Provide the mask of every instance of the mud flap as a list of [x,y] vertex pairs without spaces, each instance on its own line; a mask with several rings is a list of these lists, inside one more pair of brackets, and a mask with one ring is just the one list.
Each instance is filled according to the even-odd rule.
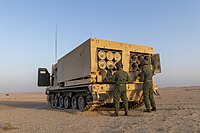
[[153,86],[153,93],[157,96],[159,96],[160,95],[158,91],[158,87],[157,84],[154,83]]
[[157,91],[159,90],[156,90],[152,92],[157,96],[160,96],[159,92]]

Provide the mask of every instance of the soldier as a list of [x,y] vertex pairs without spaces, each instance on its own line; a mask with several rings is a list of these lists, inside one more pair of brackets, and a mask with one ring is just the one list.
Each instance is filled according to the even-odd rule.
[[[146,61],[144,60],[141,61],[142,72],[140,81],[143,82],[144,82],[143,85],[143,91],[144,101],[146,109],[146,110],[143,111],[146,112],[156,111],[156,106],[153,93],[153,83],[152,79],[153,75],[153,72],[150,65],[146,62],[150,62],[147,60]],[[152,108],[151,110],[150,108],[150,104]]]
[[128,73],[123,70],[123,64],[121,62],[117,62],[119,63],[116,63],[117,70],[108,80],[108,81],[115,82],[115,87],[113,93],[114,99],[115,113],[111,115],[114,116],[118,116],[119,106],[120,106],[119,101],[120,103],[120,98],[122,99],[125,113],[124,115],[127,116],[128,114],[128,100],[126,92],[126,83],[130,81],[128,74]]

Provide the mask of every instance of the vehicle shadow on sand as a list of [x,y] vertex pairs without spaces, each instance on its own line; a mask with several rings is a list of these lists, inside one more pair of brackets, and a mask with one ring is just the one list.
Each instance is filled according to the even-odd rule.
[[35,109],[44,109],[48,108],[48,105],[44,102],[39,102],[25,101],[0,101],[0,107],[1,105],[15,108],[20,108]]
[[[95,110],[91,111],[92,110],[85,111],[83,112],[77,109],[73,109],[57,108],[51,108],[46,102],[28,101],[0,101],[0,111],[6,109],[13,109],[22,108],[27,109],[44,110],[56,112],[62,112],[75,115],[87,115],[91,116],[95,115],[106,116],[110,116],[115,111],[114,106],[101,106],[96,108]],[[124,112],[122,107],[121,105],[119,110],[122,115]],[[140,112],[143,110],[140,108],[136,109],[134,109]],[[129,111],[133,111],[133,109],[132,109]]]
[[75,110],[73,109],[56,108],[52,108],[48,106],[46,102],[42,102],[26,101],[0,101],[0,110],[6,109],[10,109],[23,108],[28,109],[45,110],[57,112],[65,112],[70,114],[85,115],[90,115],[97,114],[107,116],[111,115],[111,114],[114,110],[114,108],[111,108],[99,107],[93,111],[89,111],[81,112],[80,110],[76,109]]

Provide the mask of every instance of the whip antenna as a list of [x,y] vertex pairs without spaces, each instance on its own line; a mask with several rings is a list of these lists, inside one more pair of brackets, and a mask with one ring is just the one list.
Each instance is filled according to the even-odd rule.
[[57,25],[56,23],[55,32],[55,65],[57,62]]
[[93,33],[91,31],[90,35],[92,39],[93,36]]

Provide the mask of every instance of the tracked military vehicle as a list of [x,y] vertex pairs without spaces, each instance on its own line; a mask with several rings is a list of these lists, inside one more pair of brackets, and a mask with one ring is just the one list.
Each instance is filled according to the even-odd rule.
[[[86,41],[70,52],[58,60],[56,64],[52,65],[52,70],[51,75],[46,68],[38,68],[38,86],[42,87],[46,86],[47,101],[50,106],[54,108],[79,109],[82,111],[93,110],[98,107],[103,105],[107,105],[112,106],[113,102],[113,95],[114,83],[109,83],[104,80],[108,74],[108,72],[113,74],[116,70],[115,64],[120,61],[123,63],[123,69],[129,74],[131,82],[127,84],[127,95],[129,104],[129,108],[136,108],[143,103],[142,88],[142,82],[140,82],[140,74],[141,72],[140,61],[146,58],[150,58],[149,63],[152,67],[154,73],[160,73],[161,71],[159,54],[154,54],[154,51],[152,47],[133,44],[96,39],[97,38],[91,38]],[[154,89],[155,93],[158,88],[156,84],[154,84]]]

